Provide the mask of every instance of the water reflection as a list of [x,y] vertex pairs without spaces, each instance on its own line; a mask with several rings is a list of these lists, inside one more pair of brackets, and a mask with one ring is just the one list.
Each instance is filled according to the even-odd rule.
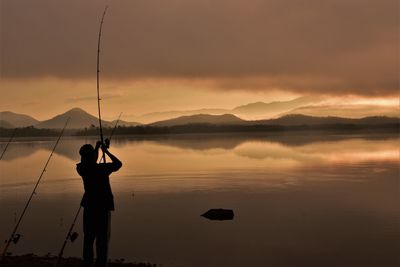
[[[297,135],[251,135],[189,135],[116,138],[111,149],[124,161],[124,167],[111,179],[116,201],[116,210],[114,214],[111,257],[158,263],[169,266],[396,266],[399,262],[398,252],[400,248],[399,167],[398,137],[393,135],[327,135],[323,136]],[[75,171],[75,163],[79,161],[78,150],[85,139],[65,137],[57,149],[21,229],[24,238],[10,250],[16,253],[57,253],[82,194],[82,183]],[[14,213],[20,211],[50,152],[55,140],[19,140],[11,145],[0,165],[0,237],[6,238],[14,223]],[[200,214],[211,208],[232,208],[235,212],[235,221],[213,223],[200,218]],[[66,255],[80,256],[81,239],[67,248]],[[76,229],[81,231],[80,222]]]
[[[179,136],[144,138],[115,138],[111,149],[124,161],[124,167],[114,179],[120,181],[114,187],[120,186],[123,191],[125,181],[134,178],[140,184],[139,189],[153,191],[205,189],[242,187],[258,188],[255,183],[262,187],[269,186],[276,186],[276,182],[283,184],[293,183],[293,178],[302,181],[310,178],[314,168],[317,176],[326,179],[327,173],[321,176],[319,170],[339,166],[331,169],[337,179],[342,179],[341,172],[348,166],[373,163],[395,164],[399,161],[398,140],[396,136],[334,136],[312,139],[308,136],[299,142],[272,142],[273,136],[257,136],[253,139],[239,135],[235,136],[211,135],[183,135]],[[54,140],[18,141],[10,145],[6,155],[0,165],[2,176],[0,183],[3,188],[35,183],[35,173],[39,174],[54,144]],[[56,157],[50,165],[46,176],[48,184],[78,178],[75,172],[75,163],[79,161],[78,150],[85,140],[77,138],[64,138],[56,150]],[[298,172],[308,172],[307,177],[299,177]],[[97,140],[91,139],[92,144]]]
[[[162,146],[168,146],[185,150],[205,151],[212,150],[216,151],[221,150],[230,150],[237,151],[237,155],[258,159],[279,156],[280,153],[285,153],[281,156],[286,157],[295,151],[299,151],[305,154],[314,152],[323,149],[337,153],[337,149],[341,147],[348,151],[352,151],[356,150],[356,153],[362,150],[368,151],[369,148],[381,148],[383,143],[387,146],[393,144],[398,146],[399,142],[398,136],[391,134],[366,134],[340,135],[336,134],[312,135],[309,133],[302,133],[298,135],[287,133],[281,134],[251,134],[247,135],[237,134],[225,135],[227,134],[189,135],[184,135],[133,137],[115,137],[113,141],[113,147],[117,148],[129,145],[134,145],[146,143],[153,143]],[[54,139],[44,140],[20,140],[16,139],[9,147],[4,159],[6,161],[17,159],[21,157],[26,157],[41,149],[51,150],[54,143]],[[95,139],[85,139],[70,137],[65,137],[58,147],[56,153],[77,162],[79,158],[77,152],[82,143],[88,142],[95,143]],[[6,142],[0,142],[0,150],[4,149]],[[364,147],[367,143],[370,147]],[[278,155],[273,155],[275,151]],[[334,150],[331,149],[335,146]]]

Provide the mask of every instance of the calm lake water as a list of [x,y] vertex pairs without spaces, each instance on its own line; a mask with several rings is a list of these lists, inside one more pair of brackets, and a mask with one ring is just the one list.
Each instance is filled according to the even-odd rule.
[[[111,258],[123,258],[129,261],[142,261],[171,266],[203,267],[246,266],[377,266],[400,266],[400,201],[399,140],[397,135],[348,135],[308,133],[280,134],[270,135],[184,135],[137,138],[114,138],[111,151],[125,163],[121,170],[110,177],[117,209],[112,216]],[[82,181],[74,169],[79,159],[78,150],[86,138],[65,137],[60,143],[19,230],[23,236],[17,245],[12,244],[9,251],[14,254],[33,253],[41,255],[48,253],[57,254],[79,204],[83,191]],[[0,165],[0,239],[7,239],[52,149],[55,139],[29,140],[19,139],[10,145]],[[234,221],[211,221],[199,216],[210,208],[226,208],[235,210]],[[80,256],[82,248],[82,216],[75,228],[81,234],[75,243],[69,243],[65,251],[65,256]],[[0,146],[1,152],[5,145],[3,141]],[[86,141],[94,143],[94,138]]]

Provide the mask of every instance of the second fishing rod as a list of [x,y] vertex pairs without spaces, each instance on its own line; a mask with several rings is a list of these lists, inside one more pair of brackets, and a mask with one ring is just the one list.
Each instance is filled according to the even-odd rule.
[[38,179],[26,203],[16,224],[14,227],[12,232],[10,236],[6,241],[1,257],[3,259],[6,255],[7,257],[7,252],[10,245],[12,243],[16,244],[19,240],[21,236],[21,235],[17,233],[17,231],[26,213],[34,195],[35,195],[38,187],[47,169],[47,167],[53,155],[56,148],[59,143],[62,136],[69,122],[70,118],[68,118],[58,137],[57,141],[56,141],[52,150]]
[[[59,252],[57,260],[54,266],[57,267],[60,263],[64,253],[64,251],[69,240],[72,244],[77,238],[79,233],[73,231],[82,208],[81,204],[75,214],[74,218],[65,238]],[[110,145],[110,142],[116,130],[122,114],[122,112],[121,112],[115,124],[109,137],[110,138],[105,139],[105,144],[104,144],[108,149]]]
[[0,156],[0,160],[2,159],[9,146],[9,145],[13,140],[16,134],[17,130],[17,129],[16,127],[13,131],[11,136],[4,149]]

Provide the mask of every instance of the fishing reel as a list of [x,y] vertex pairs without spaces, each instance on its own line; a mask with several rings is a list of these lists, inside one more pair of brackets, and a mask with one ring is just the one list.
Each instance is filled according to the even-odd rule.
[[68,238],[71,242],[72,243],[78,238],[79,234],[76,232],[74,232],[70,234]]
[[110,147],[110,141],[107,137],[104,141],[105,145],[107,149]]
[[12,242],[15,244],[17,244],[20,239],[22,235],[20,234],[14,234],[12,237]]
[[[10,239],[10,241],[14,243],[15,244],[17,244],[20,239],[22,235],[20,234],[13,234]],[[9,241],[5,240],[5,244],[6,243]]]

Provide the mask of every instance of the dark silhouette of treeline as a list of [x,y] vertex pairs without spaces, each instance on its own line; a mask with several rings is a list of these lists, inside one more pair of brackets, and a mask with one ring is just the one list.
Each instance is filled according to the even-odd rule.
[[[342,131],[346,132],[361,131],[364,133],[371,132],[380,132],[399,133],[400,127],[400,123],[390,123],[386,124],[373,125],[369,124],[332,124],[310,125],[297,125],[293,126],[271,125],[226,125],[204,124],[191,124],[161,127],[145,125],[135,126],[118,126],[115,131],[115,135],[152,135],[175,134],[198,133],[232,133],[261,132],[301,131]],[[47,129],[38,129],[31,126],[30,127],[18,128],[16,136],[21,137],[59,136],[59,130]],[[65,135],[80,136],[93,136],[98,135],[99,131],[98,127],[90,127],[78,131],[74,130],[67,131]],[[12,135],[14,129],[0,128],[0,137],[8,137]],[[104,128],[103,132],[105,136],[110,135],[114,128]]]
[[[362,131],[367,132],[369,131],[374,132],[378,131],[391,132],[399,132],[400,124],[381,124],[376,126],[372,125],[340,124],[312,125],[280,126],[282,125],[225,125],[203,124],[188,124],[186,125],[168,126],[164,127],[148,126],[117,127],[115,131],[115,135],[137,135],[160,134],[174,134],[197,133],[227,133],[266,132],[295,131]],[[89,129],[77,131],[76,135],[80,136],[91,135],[98,135],[98,128],[91,128]],[[105,135],[110,134],[113,129],[109,128],[103,130]]]
[[[32,126],[27,126],[29,127],[25,127],[17,128],[15,135],[17,137],[32,137],[51,136],[57,136],[60,134],[60,130],[46,129],[39,129]],[[0,127],[0,137],[9,137],[13,135],[15,129],[5,128]]]

